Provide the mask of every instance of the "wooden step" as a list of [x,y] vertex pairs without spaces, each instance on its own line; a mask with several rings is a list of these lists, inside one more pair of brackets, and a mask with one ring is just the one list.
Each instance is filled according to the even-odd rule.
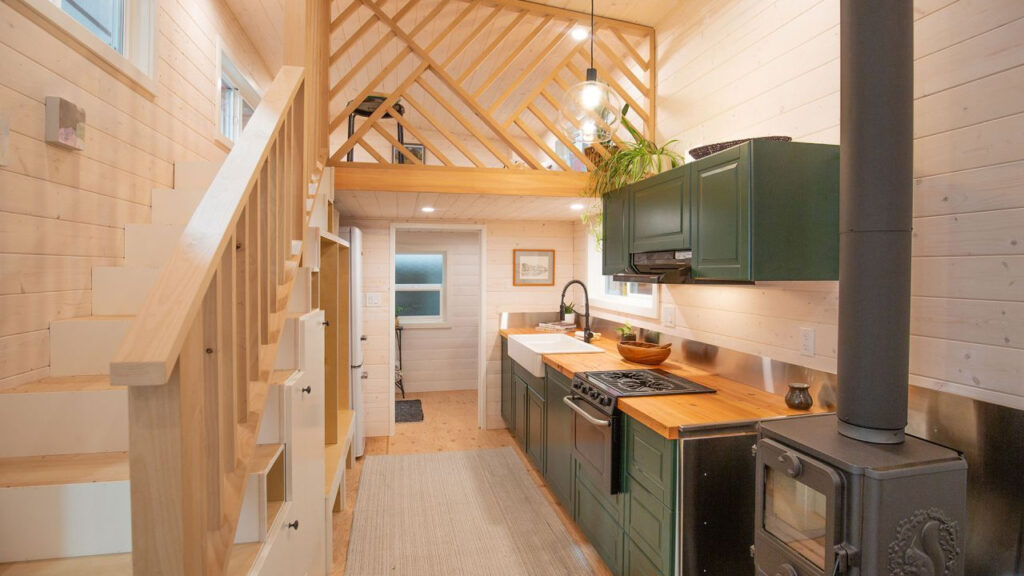
[[126,267],[140,267],[159,268],[170,259],[179,244],[184,226],[180,225],[152,224],[130,224],[125,224],[124,251]]
[[[0,576],[133,576],[131,553],[120,554],[102,555],[0,564]],[[261,543],[249,543],[247,544],[237,544],[232,547],[227,576],[242,576],[248,573],[260,550]]]
[[133,320],[132,316],[110,315],[112,316],[92,316],[50,322],[50,372],[52,376],[65,376],[109,374],[111,359],[123,341]]
[[10,441],[0,443],[0,458],[6,458],[62,454],[121,452],[128,450],[128,417],[127,390],[121,387],[112,387],[107,375],[52,377],[28,383],[0,392],[0,437]]
[[8,458],[0,459],[0,488],[13,488],[33,486],[47,486],[104,482],[128,481],[128,452],[112,452],[112,453],[72,454]]
[[174,166],[174,188],[180,190],[197,189],[204,190],[208,189],[213,179],[216,175],[221,165],[219,162],[193,161],[186,162],[176,162]]
[[283,456],[284,444],[256,445],[252,457],[247,464],[248,476],[246,480],[244,501],[258,503],[253,506],[243,507],[236,532],[236,541],[242,542],[265,541],[270,528],[284,499],[284,485],[285,481]]
[[151,220],[153,224],[168,224],[184,226],[189,221],[200,201],[206,192],[206,188],[197,188],[193,189],[156,189],[152,191],[152,215]]
[[92,272],[92,310],[94,315],[134,315],[138,313],[155,283],[160,269],[153,267],[93,267]]

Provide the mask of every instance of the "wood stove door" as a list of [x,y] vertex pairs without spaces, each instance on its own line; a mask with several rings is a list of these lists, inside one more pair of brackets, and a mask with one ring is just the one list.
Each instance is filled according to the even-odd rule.
[[842,521],[843,484],[842,477],[831,467],[769,439],[762,439],[757,444],[755,559],[759,574],[790,576],[822,576],[835,574],[835,546],[842,542]]

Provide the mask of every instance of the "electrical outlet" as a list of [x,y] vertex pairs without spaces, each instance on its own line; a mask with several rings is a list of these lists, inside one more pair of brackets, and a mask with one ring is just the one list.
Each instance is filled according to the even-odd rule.
[[367,292],[366,295],[366,306],[371,307],[378,307],[382,306],[383,298],[382,294],[378,292]]
[[661,312],[661,322],[664,327],[676,327],[676,307],[669,305],[663,305]]
[[800,350],[802,355],[813,357],[815,354],[815,330],[812,328],[800,328]]

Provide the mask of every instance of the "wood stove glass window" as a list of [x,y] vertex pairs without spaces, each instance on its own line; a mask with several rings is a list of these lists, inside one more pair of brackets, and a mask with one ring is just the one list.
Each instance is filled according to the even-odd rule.
[[827,524],[827,499],[825,495],[789,476],[771,468],[766,468],[764,506],[764,529],[821,569],[825,568],[825,548]]

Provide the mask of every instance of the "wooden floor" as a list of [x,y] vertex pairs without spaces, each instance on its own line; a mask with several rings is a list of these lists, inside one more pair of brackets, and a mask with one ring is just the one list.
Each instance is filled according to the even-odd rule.
[[[417,423],[397,423],[395,436],[367,438],[366,455],[405,454],[484,449],[513,446],[523,463],[559,516],[589,561],[595,575],[604,576],[611,574],[592,547],[571,520],[571,515],[559,506],[540,475],[529,465],[524,454],[520,451],[507,430],[484,430],[477,427],[477,396],[475,390],[450,392],[409,393],[407,399],[421,399],[425,421]],[[356,495],[363,462],[360,458],[347,476],[345,511],[334,514],[334,566],[330,576],[343,576]]]

